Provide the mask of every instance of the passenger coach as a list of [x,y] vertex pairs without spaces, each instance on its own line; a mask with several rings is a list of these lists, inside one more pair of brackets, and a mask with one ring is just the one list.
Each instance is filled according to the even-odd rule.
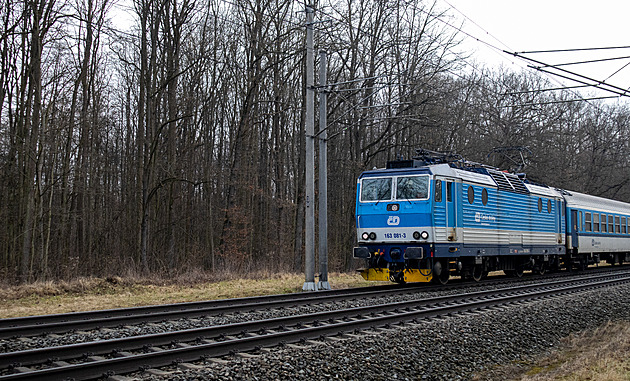
[[569,211],[571,222],[567,231],[567,246],[571,249],[570,254],[581,267],[604,260],[611,264],[621,264],[625,261],[629,261],[630,243],[630,204],[580,193],[564,191],[563,195]]

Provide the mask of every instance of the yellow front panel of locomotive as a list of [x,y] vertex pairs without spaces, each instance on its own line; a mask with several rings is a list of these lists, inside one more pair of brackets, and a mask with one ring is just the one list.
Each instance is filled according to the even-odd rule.
[[427,269],[422,270],[416,269],[404,269],[404,278],[405,282],[431,282],[432,278],[432,274],[431,270]]
[[363,278],[368,281],[389,281],[389,275],[390,277],[389,269],[385,268],[371,268],[367,269],[364,269],[360,272]]

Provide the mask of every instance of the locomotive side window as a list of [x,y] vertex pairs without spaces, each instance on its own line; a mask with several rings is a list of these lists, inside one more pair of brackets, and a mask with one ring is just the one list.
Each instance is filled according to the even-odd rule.
[[610,233],[614,233],[614,226],[613,217],[614,216],[610,215],[608,217],[608,232]]
[[594,213],[593,216],[594,229],[592,230],[595,232],[599,232],[600,230],[600,216],[598,213]]
[[474,192],[474,188],[471,186],[469,186],[467,192],[468,200],[469,204],[473,204],[474,202],[475,196]]
[[396,183],[396,199],[427,199],[429,192],[429,176],[413,176],[411,177],[398,177]]
[[585,213],[585,229],[587,232],[591,232],[592,230],[592,224],[591,220],[592,216],[590,212],[586,212],[588,213]]
[[540,197],[538,200],[538,211],[541,212],[542,212],[542,200]]
[[606,220],[607,222],[607,218],[606,214],[603,214],[602,212],[601,217],[601,232],[607,232],[607,225]]
[[485,207],[487,205],[488,201],[488,193],[486,188],[483,188],[482,193],[482,203]]
[[442,181],[440,180],[436,180],[435,185],[435,202],[442,202]]
[[446,188],[447,198],[447,202],[452,202],[453,198],[452,199],[453,187],[453,183],[451,182],[446,182],[447,190]]
[[551,213],[552,208],[552,204],[551,200],[548,200],[547,203],[547,212],[550,213]]
[[615,221],[615,231],[616,233],[620,233],[621,232],[620,225],[620,217],[618,216],[616,216],[614,217]]
[[626,234],[627,232],[627,222],[626,217],[621,217],[621,232],[622,234]]
[[361,183],[361,201],[384,201],[391,200],[392,196],[392,178],[364,178]]

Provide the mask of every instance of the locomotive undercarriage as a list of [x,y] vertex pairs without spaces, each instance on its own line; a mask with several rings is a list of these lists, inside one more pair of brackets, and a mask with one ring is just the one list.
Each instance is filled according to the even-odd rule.
[[[529,270],[536,274],[542,275],[550,271],[556,271],[560,269],[560,259],[558,255],[532,255],[530,256],[495,256],[473,257],[465,257],[451,258],[440,260],[439,265],[442,269],[437,269],[436,273],[441,272],[439,279],[434,280],[439,283],[446,283],[449,276],[459,276],[465,279],[470,279],[479,281],[487,277],[490,272],[499,271],[503,271],[507,276],[521,277],[525,271]],[[448,276],[442,273],[444,269],[448,269]]]
[[561,255],[502,256],[455,257],[435,258],[408,259],[403,262],[388,262],[381,256],[373,256],[366,260],[367,268],[360,271],[366,280],[373,280],[390,281],[398,283],[413,282],[431,282],[445,285],[451,277],[458,276],[464,279],[479,281],[487,277],[490,272],[497,271],[503,271],[507,276],[521,277],[525,271],[531,271],[535,274],[542,275],[548,272],[554,272],[563,269],[570,271],[580,271],[585,269],[590,265],[599,264],[602,260],[613,265],[619,265],[630,261],[630,253],[579,253],[570,250],[567,254]]

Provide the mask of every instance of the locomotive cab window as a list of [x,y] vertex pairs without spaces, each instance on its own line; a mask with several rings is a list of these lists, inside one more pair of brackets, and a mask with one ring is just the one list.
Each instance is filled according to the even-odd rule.
[[391,200],[392,196],[392,178],[366,178],[361,181],[361,187],[360,200],[364,202],[379,201],[387,201]]
[[396,180],[396,199],[400,200],[415,199],[427,199],[429,194],[429,176],[410,176],[408,177],[398,177]]

